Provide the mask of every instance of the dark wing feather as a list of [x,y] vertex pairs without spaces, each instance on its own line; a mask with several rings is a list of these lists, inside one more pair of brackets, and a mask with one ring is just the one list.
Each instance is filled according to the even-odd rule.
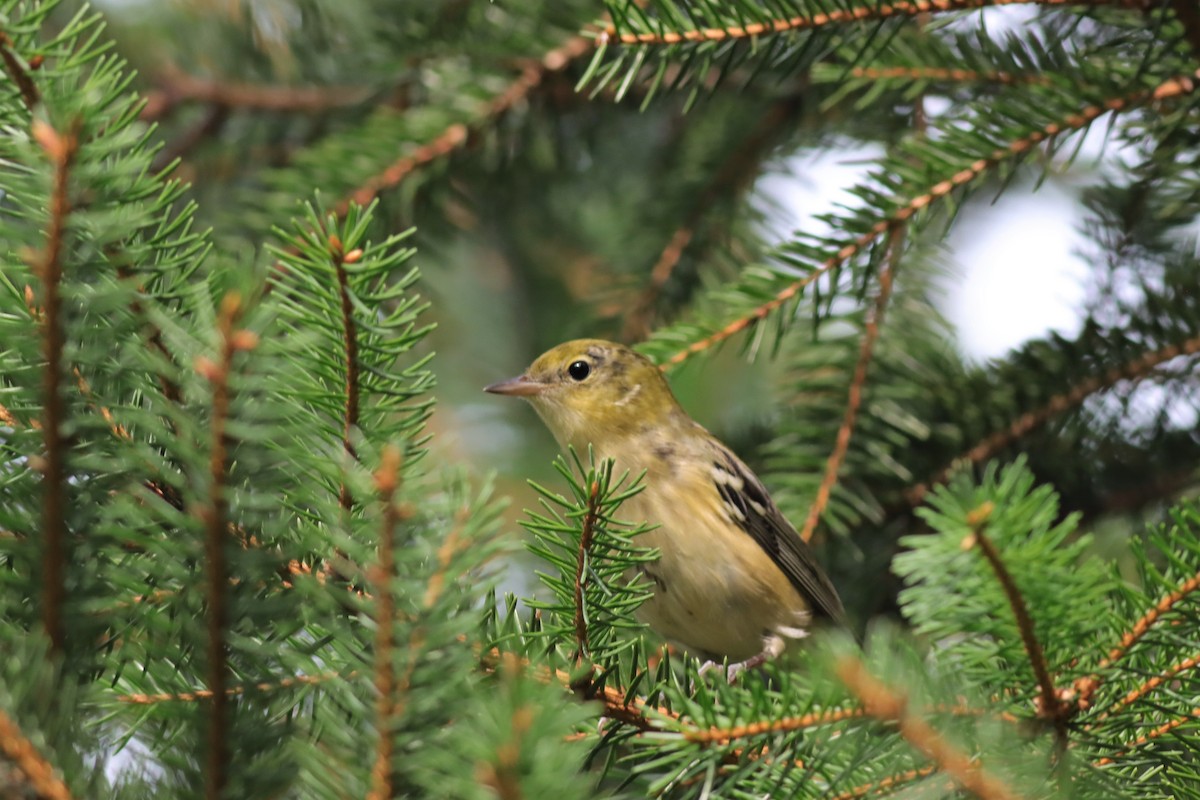
[[731,514],[735,522],[759,544],[805,599],[810,602],[815,615],[827,617],[839,625],[846,626],[844,610],[836,589],[816,559],[812,550],[778,508],[757,476],[739,459],[714,440],[718,455],[714,462],[716,488],[725,502],[738,513]]

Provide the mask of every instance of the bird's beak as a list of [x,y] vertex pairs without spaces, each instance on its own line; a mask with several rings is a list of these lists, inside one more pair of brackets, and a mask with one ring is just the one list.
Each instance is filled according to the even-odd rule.
[[526,374],[487,386],[484,391],[490,393],[509,396],[528,397],[540,394],[547,388],[546,384],[530,379]]

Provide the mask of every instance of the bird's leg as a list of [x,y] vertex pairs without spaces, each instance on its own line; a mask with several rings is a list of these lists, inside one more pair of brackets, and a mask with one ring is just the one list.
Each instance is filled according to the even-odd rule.
[[763,641],[763,651],[741,662],[729,664],[725,671],[725,675],[729,684],[733,684],[739,674],[744,671],[757,668],[781,655],[785,648],[785,642],[783,637],[777,633],[767,634]]

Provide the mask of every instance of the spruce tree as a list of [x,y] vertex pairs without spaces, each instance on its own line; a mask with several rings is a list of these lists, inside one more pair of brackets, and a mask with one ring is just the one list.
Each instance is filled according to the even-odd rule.
[[[182,3],[96,10],[61,0],[0,0],[0,797],[26,798],[759,797],[1200,798],[1200,507],[1196,502],[1197,219],[1200,214],[1200,13],[1186,0],[586,0]],[[481,387],[554,343],[585,333],[630,341],[683,384],[732,371],[747,381],[729,397],[756,410],[723,433],[755,467],[839,584],[857,630],[815,632],[796,659],[725,682],[633,621],[648,590],[633,568],[655,557],[621,506],[646,480],[576,451],[537,471],[522,554],[487,464],[437,446],[431,416],[445,386],[491,355]],[[965,358],[935,303],[949,269],[941,247],[964,211],[987,216],[991,199],[1028,194],[1072,169],[1090,182],[1082,194],[1090,289],[1078,332],[1046,334],[984,364]],[[882,151],[843,204],[807,229],[776,235],[758,181],[789,157],[854,141]],[[1116,157],[1089,173],[1075,160],[1084,135],[1103,130]],[[438,339],[434,323],[480,316],[471,346]],[[538,588],[505,593],[520,565],[532,565]],[[1001,7],[1021,6],[1018,25],[994,28]]]

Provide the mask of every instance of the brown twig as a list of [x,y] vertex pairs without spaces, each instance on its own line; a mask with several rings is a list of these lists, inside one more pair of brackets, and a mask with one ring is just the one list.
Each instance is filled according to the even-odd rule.
[[155,156],[151,166],[152,171],[160,172],[185,155],[204,141],[216,135],[230,118],[228,106],[212,105],[196,124],[184,132],[176,139],[168,143]]
[[683,731],[684,738],[689,741],[702,744],[727,742],[738,739],[773,733],[797,731],[822,725],[860,718],[868,714],[864,708],[846,708],[813,713],[797,717],[790,717],[774,720],[748,723],[727,728],[693,729]]
[[[353,303],[351,298],[348,273],[345,267],[358,261],[362,255],[362,250],[354,250],[346,254],[342,243],[336,235],[330,235],[329,244],[339,292],[342,315],[342,331],[346,372],[345,377],[345,396],[342,445],[349,458],[357,459],[357,454],[351,439],[352,430],[359,424],[360,409],[360,366],[358,356],[358,328],[353,315]],[[340,489],[339,502],[344,510],[351,511],[353,498],[344,480]]]
[[1110,764],[1139,746],[1162,736],[1196,719],[1200,719],[1200,708],[1196,708],[1183,716],[1163,724],[1144,735],[1139,737],[1112,756],[1101,758],[1094,762],[1096,766],[1104,766]]
[[1088,705],[1096,690],[1103,681],[1099,673],[1111,667],[1123,658],[1136,643],[1140,641],[1161,618],[1191,594],[1200,590],[1200,571],[1197,574],[1182,582],[1176,590],[1166,595],[1140,618],[1130,630],[1123,635],[1120,641],[1099,664],[1097,671],[1090,675],[1076,680],[1074,686],[1080,698],[1080,704],[1084,706]]
[[1107,5],[1139,9],[1145,8],[1144,0],[1112,0],[1108,2],[1093,0],[912,0],[874,6],[862,6],[809,16],[798,16],[766,22],[716,28],[638,33],[618,33],[614,25],[608,25],[597,39],[599,43],[670,45],[685,42],[712,42],[748,38],[806,30],[859,21],[918,15],[923,13],[946,12],[998,6],[1031,4],[1047,6],[1070,5]]
[[8,715],[0,710],[0,753],[20,771],[37,797],[43,800],[70,800],[71,795],[67,786],[55,773],[54,767],[37,749]]
[[1098,376],[1090,377],[1065,393],[1053,396],[1044,406],[1021,415],[1005,429],[991,434],[969,450],[953,460],[926,482],[913,487],[905,492],[905,498],[912,506],[919,504],[931,488],[945,482],[956,467],[963,463],[975,464],[987,459],[1004,447],[1032,432],[1054,417],[1083,403],[1088,397],[1121,381],[1137,381],[1146,377],[1158,366],[1177,357],[1200,354],[1200,335],[1178,344],[1174,344],[1143,354]]
[[40,94],[36,85],[16,54],[11,49],[14,43],[5,32],[0,31],[0,58],[3,62],[6,70],[12,78],[20,93],[23,101],[27,108],[32,111],[40,101]]
[[230,292],[221,302],[218,318],[220,345],[219,361],[215,363],[204,357],[197,359],[196,370],[213,386],[212,411],[209,426],[211,436],[209,472],[208,503],[197,512],[205,527],[205,554],[207,578],[207,616],[209,709],[205,790],[206,800],[220,800],[228,779],[229,696],[225,685],[228,674],[228,645],[225,635],[228,622],[227,595],[229,582],[227,558],[225,550],[228,512],[225,489],[228,467],[229,445],[227,430],[230,412],[230,381],[235,353],[257,347],[257,335],[235,327],[243,307],[238,293]]
[[64,430],[67,412],[63,390],[66,336],[61,293],[64,243],[71,204],[69,194],[70,172],[78,146],[77,130],[62,135],[46,122],[35,120],[31,129],[34,137],[54,167],[45,246],[33,265],[42,290],[40,319],[44,360],[44,405],[42,425],[44,454],[39,462],[43,480],[42,531],[43,540],[42,563],[43,596],[42,621],[54,651],[61,653],[66,645],[63,624],[68,537],[66,518],[67,502],[67,454],[70,444]]
[[754,172],[750,168],[762,158],[764,151],[780,136],[780,126],[800,104],[796,96],[773,104],[747,138],[739,143],[694,201],[683,222],[674,232],[652,268],[649,282],[636,301],[623,326],[622,340],[633,341],[646,337],[652,325],[656,304],[662,291],[695,235],[698,227],[704,216],[716,201],[738,191],[753,178]]
[[376,484],[383,506],[383,515],[378,546],[378,564],[374,578],[376,602],[375,685],[377,696],[375,727],[378,733],[375,761],[371,774],[370,800],[382,800],[393,796],[393,739],[389,725],[395,718],[395,703],[396,677],[393,664],[393,647],[395,607],[394,588],[391,584],[395,576],[395,535],[402,511],[395,501],[395,494],[400,482],[401,453],[396,447],[390,446],[383,451],[380,466],[375,475]]
[[[228,696],[242,695],[252,691],[257,692],[273,692],[301,685],[315,685],[334,680],[350,680],[359,676],[355,670],[347,674],[330,671],[316,675],[296,675],[273,682],[261,682],[254,684],[228,687],[224,690]],[[150,694],[134,693],[115,696],[117,702],[132,705],[152,705],[171,702],[195,702],[210,699],[214,694],[209,690],[204,689],[188,692]]]
[[1197,654],[1170,667],[1159,674],[1151,677],[1136,688],[1129,692],[1112,706],[1097,717],[1095,722],[1100,722],[1111,715],[1141,699],[1160,686],[1172,680],[1182,673],[1196,669],[1200,664],[1200,654]]
[[937,766],[930,765],[922,768],[910,770],[875,781],[855,787],[836,796],[831,800],[854,800],[871,795],[878,795],[890,792],[897,787],[926,777],[937,771]]
[[484,104],[469,123],[453,123],[434,139],[395,161],[384,170],[368,179],[359,187],[348,194],[336,207],[338,217],[344,216],[352,203],[366,206],[382,192],[394,188],[417,169],[447,155],[468,143],[473,130],[481,129],[510,110],[523,100],[550,74],[560,72],[591,48],[591,40],[584,36],[573,36],[562,44],[548,52],[538,61],[526,65],[519,76],[503,91]]
[[1071,131],[1080,130],[1107,112],[1119,113],[1148,102],[1169,99],[1194,92],[1199,70],[1194,75],[1180,76],[1164,82],[1152,90],[1140,90],[1090,106],[1008,143],[951,176],[931,186],[928,191],[907,201],[888,217],[877,222],[865,233],[847,242],[835,253],[804,277],[788,285],[772,298],[708,336],[689,345],[666,360],[663,365],[664,369],[678,364],[753,326],[787,303],[822,275],[840,266],[863,251],[880,237],[887,234],[922,210],[976,179],[989,169],[1009,159],[1023,155],[1044,141]]
[[595,525],[599,515],[599,481],[593,481],[590,487],[586,512],[582,522],[574,585],[574,625],[577,647],[574,659],[577,664],[588,655],[587,616],[585,607],[584,588],[586,580],[586,565],[591,553]]
[[1012,576],[1003,562],[995,545],[985,533],[988,520],[995,506],[989,500],[970,512],[966,518],[971,532],[964,541],[964,547],[978,546],[992,569],[1005,594],[1014,615],[1021,638],[1039,687],[1040,695],[1037,707],[1038,716],[1053,722],[1058,742],[1065,744],[1067,718],[1074,711],[1070,704],[1063,702],[1050,674],[1043,649],[1034,630],[1034,626],[1023,597]]
[[840,659],[834,667],[839,678],[862,703],[870,715],[880,720],[896,723],[902,736],[913,746],[935,762],[938,767],[965,789],[983,800],[1017,800],[1018,796],[1002,782],[985,771],[979,764],[944,740],[939,733],[925,722],[907,712],[905,700],[869,673],[864,664],[857,657],[847,656]]
[[811,541],[821,516],[824,512],[837,481],[842,464],[847,453],[861,403],[870,363],[874,353],[874,348],[892,290],[895,271],[898,267],[902,248],[903,234],[900,229],[893,233],[888,258],[879,276],[879,286],[874,305],[867,319],[858,357],[848,392],[847,402],[842,422],[837,432],[834,447],[827,460],[824,475],[813,502],[810,506],[800,534],[804,542]]
[[980,71],[951,68],[895,66],[891,67],[852,67],[849,72],[851,77],[872,80],[942,81],[964,83],[995,83],[1005,85],[1011,85],[1031,83],[1048,83],[1045,75],[1012,73],[1003,71]]
[[373,89],[361,87],[308,87],[247,84],[206,79],[186,74],[173,66],[164,70],[157,80],[159,88],[146,93],[146,102],[139,117],[145,121],[158,120],[168,115],[182,102],[199,102],[228,110],[238,108],[263,111],[317,114],[332,109],[356,105],[366,101],[373,93]]

